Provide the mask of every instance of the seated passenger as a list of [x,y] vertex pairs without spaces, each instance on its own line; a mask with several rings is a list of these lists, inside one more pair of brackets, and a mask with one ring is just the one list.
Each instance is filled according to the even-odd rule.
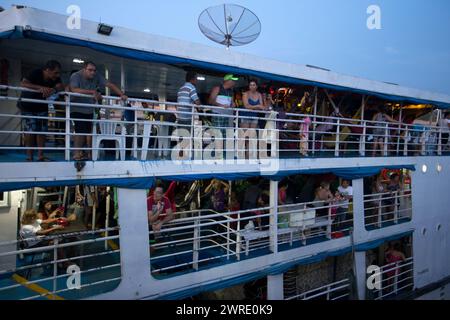
[[69,209],[67,217],[68,221],[78,221],[83,224],[83,219],[85,210],[84,203],[84,199],[82,195],[80,194],[76,194],[76,198],[74,203],[73,204],[69,206],[68,211]]
[[227,196],[229,189],[229,188],[228,184],[224,182],[217,179],[213,179],[210,184],[205,190],[206,195],[212,191],[211,198],[211,206],[214,211],[221,213],[221,212],[225,212],[227,207]]
[[62,216],[64,212],[63,208],[60,207],[55,209],[56,210],[52,210],[53,206],[52,201],[48,201],[46,202],[45,202],[42,210],[39,210],[38,215],[38,219],[44,220],[57,218]]
[[161,187],[157,187],[154,191],[153,196],[147,199],[148,219],[153,231],[158,232],[161,230],[162,225],[174,219],[174,217],[171,204],[167,197],[163,196],[164,192]]
[[319,217],[328,215],[329,208],[327,208],[327,207],[334,198],[333,195],[330,190],[330,183],[328,182],[322,182],[315,192],[314,206],[320,209],[317,209],[316,214]]
[[21,222],[21,227],[19,232],[20,236],[24,239],[30,239],[26,240],[29,247],[35,246],[41,244],[41,240],[35,238],[39,236],[44,236],[56,230],[64,228],[63,226],[59,225],[55,225],[49,228],[45,229],[42,226],[42,224],[49,224],[57,222],[58,219],[52,219],[44,220],[38,219],[38,215],[34,209],[29,209],[22,215]]

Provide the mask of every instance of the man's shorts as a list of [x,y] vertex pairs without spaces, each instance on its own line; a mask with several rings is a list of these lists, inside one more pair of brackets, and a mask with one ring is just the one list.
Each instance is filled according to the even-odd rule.
[[22,112],[22,116],[26,117],[28,118],[22,118],[24,129],[24,131],[29,132],[48,132],[48,120],[46,119],[42,119],[30,118],[33,117],[48,117],[48,112]]
[[[92,134],[93,122],[93,114],[87,114],[75,112],[71,113],[72,114],[70,115],[74,122],[74,125],[75,133],[81,133]],[[74,119],[90,120],[92,121],[78,121]]]

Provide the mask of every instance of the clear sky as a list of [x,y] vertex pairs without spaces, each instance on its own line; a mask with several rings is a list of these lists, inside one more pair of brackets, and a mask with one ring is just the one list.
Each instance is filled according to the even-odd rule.
[[[292,63],[317,65],[341,73],[377,80],[396,83],[415,88],[450,94],[450,0],[279,0],[275,1],[261,0],[232,0],[231,3],[239,4],[248,8],[258,15],[262,24],[262,33],[255,42],[246,46],[230,49]],[[207,7],[224,3],[224,0],[129,0],[125,1],[83,0],[0,0],[0,5],[6,9],[12,4],[20,4],[65,14],[68,6],[72,4],[78,5],[81,9],[82,18],[126,27],[150,33],[172,37],[213,46],[218,46],[203,36],[197,26],[198,15]],[[369,5],[378,5],[381,10],[381,30],[368,30],[366,22],[369,16],[366,11]]]

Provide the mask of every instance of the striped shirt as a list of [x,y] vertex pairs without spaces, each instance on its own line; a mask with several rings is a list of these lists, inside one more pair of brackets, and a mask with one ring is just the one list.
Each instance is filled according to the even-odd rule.
[[[179,90],[177,94],[177,102],[179,103],[190,104],[195,104],[195,101],[199,100],[195,86],[191,83],[190,82],[186,82]],[[189,114],[176,114],[177,119],[180,120],[189,120],[193,117]],[[192,112],[192,107],[190,106],[177,106],[177,111],[186,112]]]

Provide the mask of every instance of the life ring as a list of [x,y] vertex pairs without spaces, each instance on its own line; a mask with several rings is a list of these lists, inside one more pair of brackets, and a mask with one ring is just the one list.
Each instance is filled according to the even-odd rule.
[[401,170],[399,169],[383,169],[381,173],[382,178],[386,181],[386,180],[390,180],[390,176],[394,173],[398,173],[396,174],[401,175]]

